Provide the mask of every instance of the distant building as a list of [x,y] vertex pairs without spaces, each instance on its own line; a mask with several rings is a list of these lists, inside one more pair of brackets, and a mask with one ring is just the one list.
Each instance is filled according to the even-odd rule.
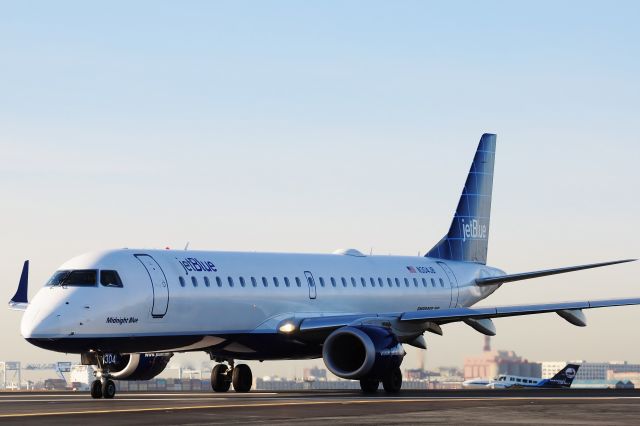
[[464,363],[464,379],[467,380],[475,378],[494,378],[502,374],[531,377],[540,377],[542,373],[542,367],[540,363],[530,362],[517,355],[512,351],[488,351],[478,356],[465,358]]
[[307,381],[322,380],[327,380],[327,371],[328,370],[316,367],[306,368],[303,371],[303,380]]

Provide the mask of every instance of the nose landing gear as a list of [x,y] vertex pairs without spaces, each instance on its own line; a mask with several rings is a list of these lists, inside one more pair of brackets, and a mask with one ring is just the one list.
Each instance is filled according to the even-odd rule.
[[251,370],[249,366],[245,364],[238,364],[236,367],[233,360],[227,360],[229,367],[226,365],[221,363],[216,365],[212,370],[211,375],[211,383],[212,389],[216,392],[227,392],[232,384],[235,391],[238,392],[249,392],[252,386],[253,379]]
[[95,399],[105,398],[106,399],[111,399],[115,396],[116,392],[116,388],[115,384],[112,380],[108,379],[102,380],[97,379],[92,382],[91,387],[91,397]]
[[105,368],[102,357],[98,356],[96,358],[98,366],[98,369],[96,373],[96,379],[92,382],[90,390],[91,397],[95,399],[105,398],[106,399],[113,399],[116,393],[116,386],[111,377],[107,368]]

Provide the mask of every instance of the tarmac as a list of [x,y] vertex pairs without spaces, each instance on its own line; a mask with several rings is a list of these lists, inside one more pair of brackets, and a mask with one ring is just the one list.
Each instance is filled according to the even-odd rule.
[[519,390],[407,390],[393,396],[380,392],[373,396],[367,396],[357,391],[317,391],[271,392],[256,391],[246,394],[230,392],[223,394],[208,392],[121,392],[112,400],[94,400],[86,392],[14,392],[0,393],[0,424],[44,424],[59,425],[80,424],[93,426],[121,424],[152,425],[256,424],[316,425],[371,424],[472,424],[476,425],[515,424],[599,425],[606,424],[636,425],[640,423],[640,391],[604,389],[592,390]]

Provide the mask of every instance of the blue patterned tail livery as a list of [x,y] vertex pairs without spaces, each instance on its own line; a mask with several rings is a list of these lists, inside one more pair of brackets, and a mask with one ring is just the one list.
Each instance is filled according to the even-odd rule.
[[481,138],[450,228],[448,234],[424,256],[435,258],[450,260],[472,262],[486,264],[489,232],[491,203],[496,144],[496,134],[483,134]]
[[550,379],[544,380],[537,385],[543,387],[551,387],[566,388],[570,387],[577,374],[580,364],[568,364]]

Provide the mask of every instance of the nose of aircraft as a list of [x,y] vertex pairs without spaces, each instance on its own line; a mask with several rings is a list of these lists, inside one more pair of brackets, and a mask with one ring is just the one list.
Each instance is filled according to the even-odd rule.
[[28,306],[23,315],[21,322],[21,334],[25,339],[29,339],[35,336],[39,333],[40,325],[41,322],[39,314],[40,309],[32,303]]

